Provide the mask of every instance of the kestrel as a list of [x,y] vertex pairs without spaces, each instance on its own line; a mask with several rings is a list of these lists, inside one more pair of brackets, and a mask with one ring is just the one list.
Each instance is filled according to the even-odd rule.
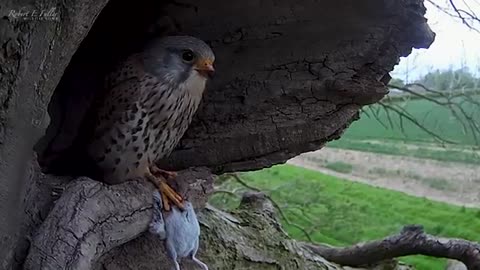
[[93,138],[88,146],[87,152],[103,172],[105,182],[112,184],[120,183],[126,180],[141,177],[149,180],[159,189],[166,210],[170,210],[170,201],[183,210],[183,199],[166,183],[165,178],[175,176],[175,173],[162,170],[155,165],[155,161],[168,156],[172,151],[186,131],[200,103],[208,79],[214,72],[213,63],[215,59],[214,53],[206,43],[196,38],[188,36],[170,36],[151,41],[142,51],[127,58],[106,80],[106,96],[98,108]]

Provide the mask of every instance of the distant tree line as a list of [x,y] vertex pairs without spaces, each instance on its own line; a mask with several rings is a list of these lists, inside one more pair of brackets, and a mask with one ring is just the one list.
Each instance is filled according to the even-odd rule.
[[[419,79],[415,81],[415,84],[419,84],[429,89],[433,89],[437,91],[448,91],[470,89],[475,89],[480,88],[480,78],[471,73],[467,68],[460,68],[462,69],[450,70],[437,70],[430,72]],[[398,87],[404,87],[406,86],[403,80],[397,78],[391,79],[390,85]]]

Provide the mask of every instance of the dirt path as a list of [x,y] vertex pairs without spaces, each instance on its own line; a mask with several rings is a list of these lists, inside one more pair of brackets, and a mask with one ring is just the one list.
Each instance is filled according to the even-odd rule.
[[[325,148],[319,151],[304,154],[289,161],[290,164],[316,170],[342,178],[403,192],[416,196],[429,198],[433,200],[471,207],[480,207],[480,166],[459,163],[445,162],[401,156],[397,156],[331,148]],[[325,168],[334,163],[341,164],[350,164],[352,168],[351,173],[345,174]]]

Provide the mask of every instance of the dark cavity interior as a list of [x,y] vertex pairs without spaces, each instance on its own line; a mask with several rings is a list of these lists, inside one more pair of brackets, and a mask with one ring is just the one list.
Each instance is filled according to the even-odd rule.
[[93,102],[102,98],[104,76],[113,68],[115,63],[142,47],[145,42],[152,37],[180,33],[180,26],[176,24],[173,18],[168,17],[164,9],[168,3],[160,0],[145,0],[133,2],[126,0],[111,0],[106,6],[98,17],[89,33],[81,43],[65,71],[49,103],[48,112],[51,120],[45,135],[41,138],[35,147],[40,165],[44,172],[55,174],[76,176],[83,175],[94,177],[95,173],[95,168],[85,154],[85,140],[92,128],[92,114],[91,109]]

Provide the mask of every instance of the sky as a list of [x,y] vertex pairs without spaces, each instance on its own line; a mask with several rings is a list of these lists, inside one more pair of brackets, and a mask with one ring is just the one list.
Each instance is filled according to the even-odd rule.
[[[430,71],[439,69],[442,70],[451,68],[456,69],[464,67],[468,67],[471,72],[480,76],[480,32],[475,31],[470,29],[462,23],[460,19],[449,16],[427,1],[424,2],[427,9],[426,17],[431,28],[436,34],[435,40],[429,49],[414,49],[411,55],[407,57],[402,57],[400,62],[391,74],[392,77],[401,79],[407,82],[412,82]],[[471,10],[480,18],[480,0],[453,0],[459,9]],[[448,12],[454,12],[447,0],[431,0],[442,7],[448,7]],[[480,23],[477,22],[474,26],[480,31]]]

